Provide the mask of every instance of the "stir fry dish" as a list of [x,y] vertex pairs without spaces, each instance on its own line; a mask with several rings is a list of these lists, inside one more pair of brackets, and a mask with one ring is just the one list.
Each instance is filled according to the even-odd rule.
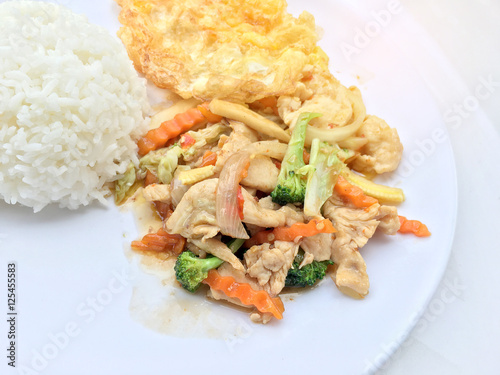
[[285,1],[256,2],[212,1],[139,1],[120,0],[122,28],[120,34],[136,67],[161,87],[170,89],[182,97],[175,107],[161,110],[151,118],[151,129],[138,140],[139,163],[131,163],[126,173],[115,185],[115,197],[117,204],[142,196],[162,220],[161,228],[154,228],[141,239],[132,242],[132,248],[140,252],[167,253],[177,258],[174,269],[178,284],[189,293],[195,293],[249,308],[252,321],[264,323],[283,318],[284,305],[279,295],[289,289],[312,287],[329,274],[339,291],[351,297],[361,299],[367,296],[370,284],[366,265],[360,250],[377,231],[391,236],[402,230],[421,236],[431,235],[425,225],[398,215],[395,205],[405,200],[402,189],[377,184],[372,179],[378,175],[396,170],[404,150],[397,132],[380,118],[368,114],[357,87],[345,87],[328,71],[328,56],[315,44],[318,39],[312,15],[305,13],[296,19],[287,13]]
[[[209,285],[209,297],[258,309],[252,316],[253,320],[266,322],[273,316],[281,320],[284,308],[278,294],[286,287],[312,287],[330,271],[339,290],[352,297],[363,298],[369,293],[369,282],[365,263],[359,251],[377,230],[393,236],[402,226],[395,205],[405,199],[400,189],[376,184],[355,171],[366,166],[362,158],[373,161],[372,168],[380,168],[381,163],[397,165],[401,147],[397,134],[381,120],[373,116],[366,116],[357,89],[350,89],[360,113],[354,113],[348,126],[356,125],[346,132],[344,127],[320,129],[326,137],[337,138],[336,142],[326,141],[320,136],[308,140],[308,130],[313,128],[312,121],[323,116],[318,112],[301,112],[290,130],[278,114],[289,110],[283,97],[276,100],[267,99],[248,106],[215,99],[177,115],[157,128],[149,131],[139,142],[141,157],[138,167],[131,165],[128,174],[117,183],[116,194],[119,201],[123,200],[138,181],[145,186],[140,193],[153,204],[164,225],[155,233],[146,234],[141,241],[133,241],[132,246],[136,250],[166,251],[178,257],[175,266],[177,280],[188,292],[196,292],[203,283]],[[392,142],[385,141],[386,154],[370,155],[370,148],[385,131]],[[274,102],[275,106],[265,106],[261,103]],[[356,124],[359,114],[364,119]]]

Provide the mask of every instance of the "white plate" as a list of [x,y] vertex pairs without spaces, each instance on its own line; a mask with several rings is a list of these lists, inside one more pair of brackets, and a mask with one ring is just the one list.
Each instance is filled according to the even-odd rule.
[[[408,200],[399,207],[400,214],[423,221],[434,234],[426,239],[400,235],[393,237],[376,236],[361,250],[367,264],[371,284],[370,295],[364,301],[355,301],[341,294],[329,278],[317,287],[286,302],[285,319],[264,326],[251,324],[246,313],[189,296],[178,289],[161,285],[157,277],[144,274],[128,261],[125,248],[138,234],[135,220],[130,212],[121,212],[112,205],[106,208],[95,205],[73,212],[50,207],[37,214],[24,207],[0,204],[0,280],[6,280],[7,263],[17,262],[17,367],[26,373],[67,374],[132,374],[197,373],[208,370],[223,373],[314,373],[320,370],[342,374],[373,373],[402,342],[426,306],[442,276],[450,253],[456,215],[456,181],[453,155],[444,124],[425,77],[420,76],[416,65],[391,40],[406,16],[396,8],[381,12],[384,2],[375,14],[342,1],[332,2],[313,0],[306,3],[295,0],[288,5],[295,15],[306,6],[325,32],[321,44],[331,59],[332,71],[346,85],[354,84],[360,87],[369,113],[378,115],[397,128],[406,150],[400,171],[381,181],[404,188]],[[119,9],[112,1],[69,1],[58,1],[114,32],[120,27],[116,19]],[[0,330],[7,333],[5,318]],[[3,364],[11,374],[17,371]],[[168,314],[166,302],[173,304]],[[421,38],[415,28],[415,39]]]

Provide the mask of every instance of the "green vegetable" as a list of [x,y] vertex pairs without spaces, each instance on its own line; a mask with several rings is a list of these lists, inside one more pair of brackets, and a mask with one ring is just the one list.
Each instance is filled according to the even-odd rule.
[[286,153],[281,165],[280,173],[278,179],[277,185],[271,194],[272,200],[280,205],[284,205],[288,203],[303,203],[306,189],[306,178],[311,169],[310,167],[305,165],[303,158],[304,145],[308,123],[313,119],[322,115],[317,113],[304,112],[300,115],[292,132]]
[[139,164],[141,174],[145,176],[146,170],[149,170],[157,176],[159,181],[164,184],[167,184],[171,182],[174,173],[178,165],[179,158],[182,154],[182,148],[175,143],[174,145],[154,151],[150,152],[140,159]]
[[319,262],[315,261],[301,268],[298,268],[302,262],[304,258],[304,252],[300,249],[298,253],[293,262],[292,266],[288,272],[285,282],[285,287],[300,287],[313,286],[317,281],[322,279],[325,277],[328,264],[329,265],[334,263],[329,260]]
[[[224,261],[214,256],[210,256],[204,259],[198,257],[187,249],[178,256],[174,269],[176,274],[176,278],[183,288],[193,293],[198,289],[204,279],[206,279],[210,270],[219,267]],[[234,254],[237,250],[241,247],[245,240],[243,239],[233,239],[228,245],[228,246]]]
[[309,165],[314,168],[309,175],[306,187],[306,192],[304,202],[304,212],[307,216],[316,217],[321,215],[321,208],[325,202],[332,194],[333,190],[338,178],[339,173],[346,167],[344,163],[339,160],[338,154],[341,150],[337,145],[333,146],[316,138],[312,140]]
[[220,124],[214,124],[216,125],[209,126],[203,129],[196,131],[189,131],[185,133],[194,139],[195,143],[191,146],[186,149],[182,150],[182,154],[185,161],[189,161],[196,157],[200,149],[206,145],[212,143],[217,142],[222,134],[230,132],[230,127]]
[[130,189],[134,184],[136,180],[136,173],[134,163],[130,162],[124,175],[124,176],[115,182],[115,190],[114,195],[116,204],[120,204],[125,198],[127,194]]

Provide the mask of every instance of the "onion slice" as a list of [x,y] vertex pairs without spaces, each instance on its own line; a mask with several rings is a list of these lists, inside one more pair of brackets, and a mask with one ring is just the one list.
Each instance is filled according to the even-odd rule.
[[171,185],[171,192],[172,202],[175,208],[179,204],[182,199],[184,195],[189,189],[191,185],[185,185],[180,181],[179,176],[182,171],[189,170],[191,168],[184,166],[178,166],[170,185]]
[[216,218],[222,234],[230,236],[233,238],[248,239],[249,237],[239,216],[238,209],[238,199],[237,197],[239,184],[250,161],[251,154],[245,151],[241,151],[234,154],[228,159],[220,173],[216,197]]
[[333,144],[342,141],[355,134],[361,126],[366,116],[366,109],[363,103],[359,90],[355,87],[350,87],[348,91],[348,96],[351,101],[353,110],[352,121],[349,125],[344,126],[332,129],[319,128],[308,125],[305,142],[306,146],[310,146],[314,138],[317,138],[323,141]]

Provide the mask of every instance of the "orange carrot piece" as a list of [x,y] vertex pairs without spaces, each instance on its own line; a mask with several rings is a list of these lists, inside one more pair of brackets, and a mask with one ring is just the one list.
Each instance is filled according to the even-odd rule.
[[205,117],[199,109],[195,108],[191,108],[185,112],[178,114],[172,119],[164,122],[156,129],[149,130],[145,136],[138,141],[139,155],[142,156],[153,150],[163,147],[169,140],[178,136],[182,133],[187,131],[195,125],[206,121]]
[[260,245],[264,243],[274,243],[275,239],[272,228],[271,230],[264,230],[260,231],[255,234],[249,239],[245,241],[244,246],[247,248],[251,248],[251,247],[256,245]]
[[136,250],[148,251],[165,252],[170,252],[174,254],[180,254],[183,250],[186,242],[185,238],[177,234],[171,235],[161,228],[160,228],[157,233],[153,233],[147,234],[139,241],[132,241],[131,247]]
[[192,146],[196,143],[196,141],[193,137],[186,133],[187,134],[183,134],[181,137],[180,145],[182,149],[186,149]]
[[350,201],[355,206],[359,208],[366,208],[378,202],[378,200],[372,197],[365,195],[363,191],[358,187],[350,184],[343,176],[339,175],[337,182],[334,188],[335,192],[344,198]]
[[210,111],[209,106],[209,102],[205,102],[202,104],[197,106],[197,108],[210,123],[216,123],[221,121],[223,117],[215,114]]
[[238,282],[231,276],[221,276],[216,269],[208,271],[208,277],[202,282],[210,286],[211,289],[219,291],[232,298],[236,298],[241,301],[244,305],[251,306],[255,306],[261,313],[270,313],[278,319],[282,319],[284,310],[284,306],[282,300],[278,297],[271,297],[267,292],[262,290],[256,291],[247,283],[242,283]]
[[310,156],[310,155],[304,148],[303,153],[303,159],[305,164],[309,164]]
[[273,96],[269,96],[258,100],[250,104],[250,107],[256,110],[262,110],[266,108],[271,108],[272,112],[273,111],[274,115],[279,116],[279,113],[277,105],[277,97]]
[[337,232],[333,225],[329,219],[323,219],[321,220],[313,219],[306,224],[298,222],[289,227],[278,227],[273,230],[273,233],[275,237],[275,240],[288,241],[294,241],[298,237],[307,237],[315,235],[321,233],[333,233]]
[[215,166],[217,161],[217,153],[215,153],[211,151],[205,151],[204,156],[203,154],[202,161],[200,167],[203,167],[211,165]]
[[159,181],[156,175],[149,170],[147,170],[144,182],[144,186],[147,186],[156,183],[160,182]]
[[169,203],[164,202],[160,201],[154,201],[152,202],[156,211],[158,215],[162,220],[163,221],[167,220],[172,214],[174,210],[173,209],[172,205]]
[[246,247],[250,247],[254,245],[258,245],[264,243],[272,243],[275,241],[287,241],[292,242],[298,237],[306,237],[313,236],[320,233],[333,233],[337,232],[333,225],[329,219],[323,219],[321,220],[313,219],[307,223],[296,223],[289,227],[277,227],[272,230],[264,230],[257,233],[244,243]]
[[427,237],[431,235],[426,225],[417,220],[409,220],[405,218],[407,217],[402,216],[398,216],[400,223],[400,228],[397,232],[404,233],[410,233],[415,235],[419,237]]
[[257,100],[265,107],[276,107],[277,105],[277,98],[274,96],[270,96]]

